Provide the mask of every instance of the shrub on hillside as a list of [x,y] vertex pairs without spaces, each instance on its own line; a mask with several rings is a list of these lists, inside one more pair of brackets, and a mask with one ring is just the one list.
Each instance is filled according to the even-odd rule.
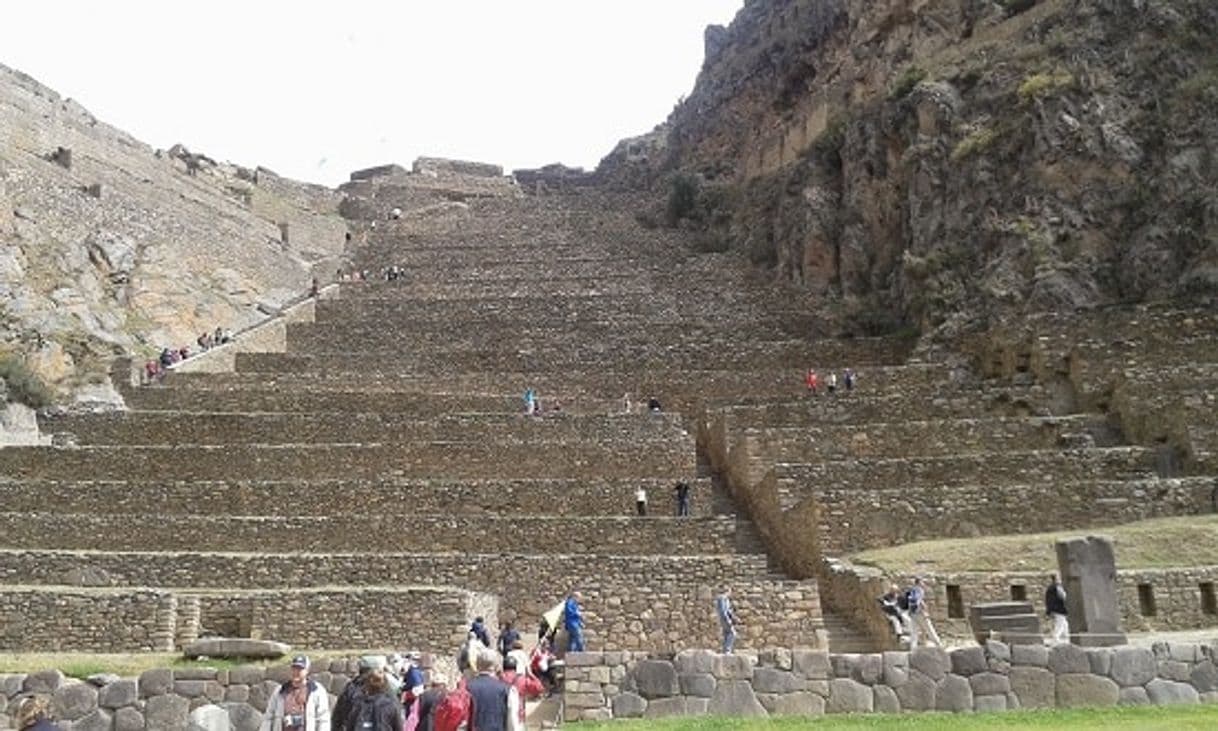
[[689,218],[694,213],[697,206],[700,188],[700,182],[696,176],[685,174],[678,174],[672,178],[668,199],[666,214],[668,225],[673,226],[683,219]]
[[20,403],[35,409],[43,408],[53,403],[53,395],[49,387],[18,358],[12,355],[0,356],[0,380],[3,380],[7,394],[7,401]]

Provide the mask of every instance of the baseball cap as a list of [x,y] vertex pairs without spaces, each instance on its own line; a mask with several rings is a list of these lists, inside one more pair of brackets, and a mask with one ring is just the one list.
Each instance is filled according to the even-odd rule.
[[304,655],[299,655],[294,657],[290,665],[295,668],[301,668],[308,669],[311,665],[310,659]]

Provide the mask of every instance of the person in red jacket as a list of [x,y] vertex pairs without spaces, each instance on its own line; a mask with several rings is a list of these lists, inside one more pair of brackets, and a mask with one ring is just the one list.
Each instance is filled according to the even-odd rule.
[[503,670],[500,674],[500,679],[509,685],[515,687],[520,697],[519,707],[518,711],[521,728],[524,728],[526,712],[525,701],[540,697],[545,691],[541,681],[525,672],[517,672],[517,665],[514,656],[508,656],[503,661]]
[[809,392],[814,395],[818,394],[819,379],[817,374],[814,369],[809,368],[805,377],[805,383]]

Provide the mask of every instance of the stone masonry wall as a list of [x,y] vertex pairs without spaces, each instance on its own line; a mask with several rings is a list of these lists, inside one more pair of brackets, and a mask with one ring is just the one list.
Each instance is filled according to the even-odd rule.
[[819,715],[830,713],[896,713],[905,711],[988,712],[1018,709],[1114,706],[1118,704],[1218,703],[1218,645],[1160,643],[1152,647],[1082,648],[1063,644],[1052,648],[990,643],[948,652],[935,648],[877,654],[835,655],[807,650],[775,650],[756,655],[720,655],[704,650],[687,650],[665,658],[646,658],[628,653],[586,653],[567,656],[565,715],[567,721],[714,715],[740,716]]
[[35,588],[6,587],[0,598],[0,651],[70,652],[84,649],[94,652],[133,652],[166,651],[171,649],[176,601],[172,593],[164,591],[136,590],[119,593],[87,589],[73,589],[54,593]]

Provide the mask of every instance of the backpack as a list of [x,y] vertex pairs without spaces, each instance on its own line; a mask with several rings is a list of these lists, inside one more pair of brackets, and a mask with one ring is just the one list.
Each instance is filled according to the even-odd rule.
[[467,728],[471,719],[472,699],[468,691],[464,687],[460,687],[447,693],[434,712],[434,731],[460,731],[460,729]]
[[344,731],[374,731],[377,727],[377,698],[360,692],[353,700],[352,707],[348,716]]

